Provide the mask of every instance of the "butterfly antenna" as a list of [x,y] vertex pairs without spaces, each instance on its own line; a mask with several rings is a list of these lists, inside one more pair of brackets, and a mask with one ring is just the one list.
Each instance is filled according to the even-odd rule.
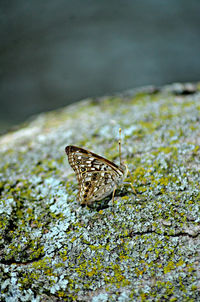
[[120,161],[120,165],[122,163],[121,150],[121,128],[119,128],[119,143],[118,141],[119,145],[119,153]]

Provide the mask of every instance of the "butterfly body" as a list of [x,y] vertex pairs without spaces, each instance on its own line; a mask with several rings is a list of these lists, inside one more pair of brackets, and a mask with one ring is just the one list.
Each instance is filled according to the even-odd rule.
[[96,201],[101,200],[111,194],[116,188],[116,187],[122,183],[128,172],[127,166],[122,161],[119,166],[112,162],[92,152],[79,147],[73,146],[66,146],[65,150],[67,154],[69,163],[75,172],[78,181],[79,187],[78,199],[81,204],[89,205]]

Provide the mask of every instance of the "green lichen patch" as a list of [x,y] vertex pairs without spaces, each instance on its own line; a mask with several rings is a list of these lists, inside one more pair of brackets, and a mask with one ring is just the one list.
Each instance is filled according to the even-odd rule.
[[[21,128],[0,138],[1,149],[0,154],[0,273],[1,301],[10,301],[14,298],[19,301],[198,301],[200,286],[199,264],[200,230],[200,140],[199,105],[200,97],[198,88],[192,90],[189,85],[173,85],[159,90],[143,90],[100,99],[89,99],[55,112],[41,115]],[[78,186],[73,172],[68,163],[64,150],[66,145],[75,145],[88,149],[118,163],[118,128],[122,127],[122,156],[127,162],[130,172],[124,185],[118,188],[113,205],[108,198],[89,207],[81,207],[77,201]],[[128,185],[130,181],[134,187],[135,191]]]

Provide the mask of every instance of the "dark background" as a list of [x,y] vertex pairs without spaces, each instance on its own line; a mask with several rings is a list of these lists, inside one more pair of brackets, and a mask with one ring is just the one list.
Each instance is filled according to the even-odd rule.
[[22,121],[31,115],[40,112],[60,107],[89,96],[109,94],[138,86],[153,84],[160,85],[175,82],[196,81],[200,80],[200,0],[194,0],[99,0],[50,0],[46,1],[36,0],[0,0],[0,131]]

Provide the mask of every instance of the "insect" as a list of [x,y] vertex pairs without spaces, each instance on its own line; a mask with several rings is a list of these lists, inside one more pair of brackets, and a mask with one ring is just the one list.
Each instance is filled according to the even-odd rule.
[[[119,141],[119,148],[120,166],[92,152],[79,147],[70,145],[65,147],[65,151],[68,157],[69,164],[73,169],[75,171],[79,186],[78,199],[81,204],[86,205],[90,205],[96,201],[102,200],[113,192],[112,197],[112,201],[114,200],[114,196],[117,186],[121,184],[126,177],[129,171],[127,165],[122,161],[121,154],[121,129],[119,129],[120,138]],[[132,185],[130,184],[134,192],[135,194],[135,190]]]

